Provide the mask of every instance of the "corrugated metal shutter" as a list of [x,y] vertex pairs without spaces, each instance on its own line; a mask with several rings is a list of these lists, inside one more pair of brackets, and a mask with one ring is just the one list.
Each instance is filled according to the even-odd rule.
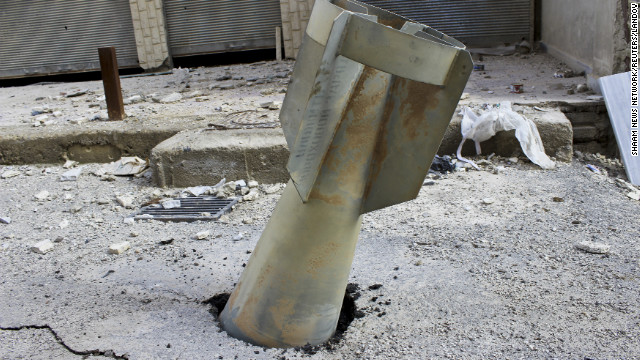
[[376,6],[429,26],[461,41],[468,45],[490,45],[502,42],[515,42],[524,38],[530,41],[530,27],[532,23],[532,0],[424,0],[420,1],[360,0],[366,3]]
[[268,48],[275,48],[275,26],[281,26],[280,0],[165,0],[165,11],[171,52],[172,56],[181,56],[229,51]]
[[95,0],[91,1],[79,0],[51,1],[43,0],[0,0],[0,78],[19,77],[30,75],[36,75],[93,70],[100,69],[97,47],[116,46],[119,67],[137,66],[138,60],[131,13],[128,0]]

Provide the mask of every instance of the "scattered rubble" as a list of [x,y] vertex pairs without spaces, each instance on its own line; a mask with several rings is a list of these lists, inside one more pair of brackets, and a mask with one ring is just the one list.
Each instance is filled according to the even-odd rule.
[[109,248],[109,253],[112,254],[121,254],[130,249],[132,247],[131,246],[130,242],[126,241],[119,243],[110,245]]
[[51,195],[47,190],[43,190],[34,195],[34,198],[39,201],[44,201],[51,200]]
[[1,176],[2,179],[6,179],[18,176],[22,174],[22,172],[15,170],[6,170],[8,171],[4,171]]
[[35,244],[31,247],[31,251],[32,251],[39,254],[45,254],[53,250],[54,246],[53,242],[50,240],[44,240]]
[[125,208],[130,209],[134,208],[134,204],[132,203],[136,200],[135,199],[132,195],[120,195],[116,196],[116,200],[121,206]]
[[210,231],[208,230],[204,231],[202,231],[197,233],[196,236],[195,236],[197,240],[207,240],[210,235]]
[[60,178],[61,181],[76,181],[82,172],[83,171],[83,167],[76,167],[63,173]]
[[588,241],[582,241],[574,245],[576,249],[581,250],[588,253],[597,254],[605,254],[609,253],[610,249],[610,245],[605,244],[596,242]]

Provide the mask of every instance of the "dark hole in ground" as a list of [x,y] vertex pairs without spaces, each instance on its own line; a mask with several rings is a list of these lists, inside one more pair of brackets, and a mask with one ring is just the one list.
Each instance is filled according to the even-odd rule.
[[[320,345],[313,346],[309,345],[294,348],[297,350],[312,355],[323,349],[329,350],[333,350],[338,343],[343,339],[344,335],[352,321],[356,318],[361,318],[365,316],[365,313],[357,309],[355,301],[361,296],[360,292],[360,288],[358,284],[351,283],[347,285],[335,334],[326,342]],[[222,312],[230,296],[230,293],[220,293],[203,302],[212,306],[210,311],[218,320],[218,315]]]

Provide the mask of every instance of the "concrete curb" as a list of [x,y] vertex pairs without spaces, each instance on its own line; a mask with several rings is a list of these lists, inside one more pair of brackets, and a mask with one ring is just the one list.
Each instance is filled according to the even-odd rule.
[[183,187],[210,184],[214,184],[223,178],[230,180],[242,179],[255,180],[264,183],[275,183],[288,181],[289,176],[286,168],[289,153],[284,136],[281,129],[260,129],[213,131],[202,129],[184,131],[164,141],[154,148],[151,153],[151,160],[154,182],[158,185],[164,187]]
[[20,126],[3,128],[0,138],[0,164],[59,163],[69,159],[84,163],[95,162],[110,162],[118,159],[122,156],[133,155],[145,158],[150,156],[151,149],[164,140],[186,129],[206,127],[206,122],[183,118],[168,120],[147,120],[127,119],[123,121],[96,122],[73,126],[54,126],[35,128]]
[[[199,129],[184,131],[164,141],[152,150],[151,161],[155,185],[163,187],[184,187],[211,184],[215,184],[223,178],[230,180],[241,179],[256,180],[262,183],[286,182],[290,178],[286,168],[289,152],[281,129],[266,129],[211,131]],[[526,114],[537,126],[547,154],[561,161],[570,161],[572,157],[572,142],[573,134],[571,124],[562,112],[555,110]],[[483,154],[493,153],[509,157],[523,153],[513,131],[499,133],[491,139],[482,143]],[[456,114],[446,132],[438,154],[454,154],[462,138],[460,132],[461,116]],[[463,154],[475,155],[473,141],[468,141],[463,148]]]

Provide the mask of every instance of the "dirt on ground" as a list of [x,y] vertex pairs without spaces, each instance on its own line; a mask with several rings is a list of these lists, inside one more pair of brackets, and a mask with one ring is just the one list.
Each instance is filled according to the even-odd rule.
[[[313,349],[265,349],[232,338],[219,329],[209,298],[232,291],[281,194],[285,184],[258,184],[253,194],[218,221],[172,222],[126,219],[143,205],[181,196],[183,189],[154,188],[149,171],[139,176],[109,176],[100,171],[104,164],[71,165],[69,170],[58,164],[0,166],[0,358],[35,359],[93,357],[129,359],[418,359],[526,359],[533,358],[588,359],[640,358],[640,200],[640,189],[627,183],[620,161],[595,154],[577,153],[571,163],[559,163],[556,169],[544,171],[522,158],[474,157],[482,171],[462,167],[450,173],[430,173],[416,200],[365,214],[349,282],[360,288],[355,304],[358,314],[335,345]],[[176,70],[170,75],[123,78],[124,97],[133,102],[125,108],[130,117],[169,118],[187,115],[207,117],[214,111],[232,115],[221,126],[261,126],[277,118],[278,101],[282,101],[293,62],[266,62],[258,64]],[[473,72],[464,102],[537,101],[587,101],[591,94],[574,91],[585,77],[553,77],[564,66],[544,53],[514,57],[484,57],[485,71]],[[0,125],[45,129],[51,126],[85,126],[106,117],[100,81],[0,88]],[[60,181],[63,173],[83,165],[76,181]],[[514,80],[526,84],[522,95],[508,92]],[[109,247],[128,241],[130,248],[116,255]],[[171,103],[167,96],[177,93],[183,98]],[[50,251],[40,242],[51,240]],[[252,117],[233,117],[249,111]]]
[[[232,212],[217,222],[170,223],[150,220],[128,222],[124,219],[148,201],[179,196],[182,189],[157,189],[147,177],[106,177],[100,173],[101,164],[87,164],[77,181],[59,181],[64,169],[59,166],[31,165],[0,168],[0,174],[12,175],[0,180],[0,262],[0,343],[0,358],[71,358],[70,349],[80,353],[92,350],[134,359],[161,358],[316,358],[321,359],[444,358],[584,358],[595,359],[632,358],[640,357],[639,228],[640,201],[631,198],[639,190],[624,181],[619,161],[587,154],[554,170],[542,170],[525,161],[495,157],[481,162],[483,171],[468,170],[429,175],[417,199],[365,215],[350,281],[363,289],[355,305],[365,315],[353,321],[338,344],[315,351],[266,349],[245,344],[220,332],[207,299],[232,290],[285,185],[258,185],[258,198],[237,204]],[[31,248],[44,240],[51,240],[54,248],[43,255]],[[109,246],[128,241],[132,247],[119,255],[109,253]],[[586,167],[594,164],[598,174]]]
[[[278,126],[277,119],[279,106],[283,100],[293,67],[293,61],[264,61],[257,63],[226,66],[176,69],[164,75],[123,77],[121,83],[128,121],[141,121],[143,127],[145,119],[172,119],[187,118],[191,121],[206,120],[216,117],[218,125],[225,127]],[[547,54],[536,53],[515,56],[484,56],[475,63],[484,65],[484,71],[474,71],[465,90],[461,104],[478,103],[497,103],[508,100],[517,103],[526,103],[601,101],[601,97],[596,96],[587,88],[585,75],[573,74],[566,65]],[[33,131],[46,131],[46,127],[75,126],[89,126],[97,121],[103,121],[108,119],[102,81],[86,81],[73,83],[52,83],[46,82],[25,86],[0,88],[0,127],[11,126],[39,127]],[[523,84],[522,93],[512,93],[511,84]],[[202,127],[209,125],[204,121]]]

